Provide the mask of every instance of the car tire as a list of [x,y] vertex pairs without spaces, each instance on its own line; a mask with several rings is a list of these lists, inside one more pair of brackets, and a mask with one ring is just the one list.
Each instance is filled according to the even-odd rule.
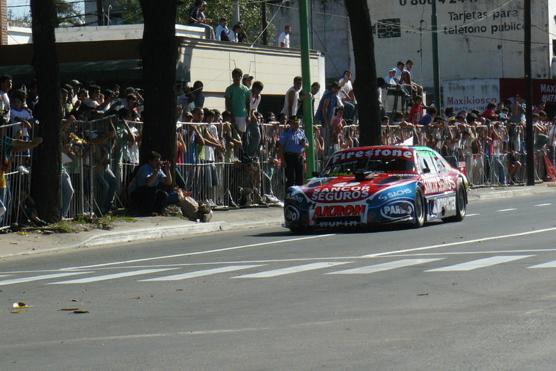
[[466,192],[464,187],[462,183],[459,183],[456,193],[456,215],[448,218],[442,219],[446,222],[459,222],[463,221],[466,215]]
[[412,227],[416,228],[420,228],[425,224],[426,218],[426,204],[421,190],[419,188],[416,192],[414,206],[414,212],[412,224]]

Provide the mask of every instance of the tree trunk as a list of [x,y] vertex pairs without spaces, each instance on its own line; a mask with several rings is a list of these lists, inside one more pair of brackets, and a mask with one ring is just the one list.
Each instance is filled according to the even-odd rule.
[[35,135],[43,137],[43,144],[34,150],[33,157],[31,192],[36,204],[39,215],[42,219],[48,222],[58,222],[61,217],[61,192],[60,188],[61,154],[61,146],[60,126],[62,115],[60,96],[59,71],[54,31],[57,18],[55,0],[31,0],[32,29],[33,45],[33,64],[38,86],[39,99],[37,117],[40,123],[35,130]]
[[345,0],[345,3],[350,21],[350,25],[353,44],[356,77],[354,89],[358,104],[358,109],[360,128],[360,145],[376,145],[381,143],[381,126],[380,107],[378,99],[378,94],[377,77],[374,50],[374,44],[371,20],[367,0]]
[[141,0],[141,4],[144,20],[144,34],[141,48],[143,62],[144,96],[144,120],[143,133],[140,151],[141,163],[145,162],[150,152],[155,151],[161,153],[163,159],[175,163],[176,155],[176,98],[174,89],[176,78],[177,44],[175,33],[175,24],[177,5],[176,0],[159,1]]

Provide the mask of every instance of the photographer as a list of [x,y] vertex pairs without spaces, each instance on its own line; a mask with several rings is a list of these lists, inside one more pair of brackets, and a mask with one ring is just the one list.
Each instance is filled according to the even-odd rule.
[[171,204],[176,204],[179,200],[176,192],[167,193],[164,189],[172,186],[172,177],[170,169],[170,163],[167,161],[161,161],[161,155],[153,150],[149,155],[148,162],[144,164],[140,167],[130,183],[128,188],[128,192],[131,198],[133,206],[142,214],[149,215],[153,213],[160,213],[164,211],[165,207]]

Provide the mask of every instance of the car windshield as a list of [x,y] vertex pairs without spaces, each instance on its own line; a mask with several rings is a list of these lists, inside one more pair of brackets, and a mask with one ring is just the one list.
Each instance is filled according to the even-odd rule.
[[412,157],[385,155],[381,155],[379,151],[358,152],[357,154],[363,153],[363,155],[349,157],[349,153],[338,153],[333,156],[322,173],[323,176],[338,176],[351,175],[357,171],[362,171],[396,173],[404,173],[416,171],[412,153],[408,152]]

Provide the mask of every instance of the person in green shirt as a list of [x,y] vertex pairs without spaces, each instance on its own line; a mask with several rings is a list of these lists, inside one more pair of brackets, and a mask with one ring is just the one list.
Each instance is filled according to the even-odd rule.
[[227,87],[225,94],[225,99],[226,109],[232,113],[233,119],[233,123],[237,129],[241,134],[245,133],[247,125],[247,117],[249,112],[250,98],[251,94],[249,89],[241,83],[243,73],[241,69],[237,68],[232,71],[233,84]]

